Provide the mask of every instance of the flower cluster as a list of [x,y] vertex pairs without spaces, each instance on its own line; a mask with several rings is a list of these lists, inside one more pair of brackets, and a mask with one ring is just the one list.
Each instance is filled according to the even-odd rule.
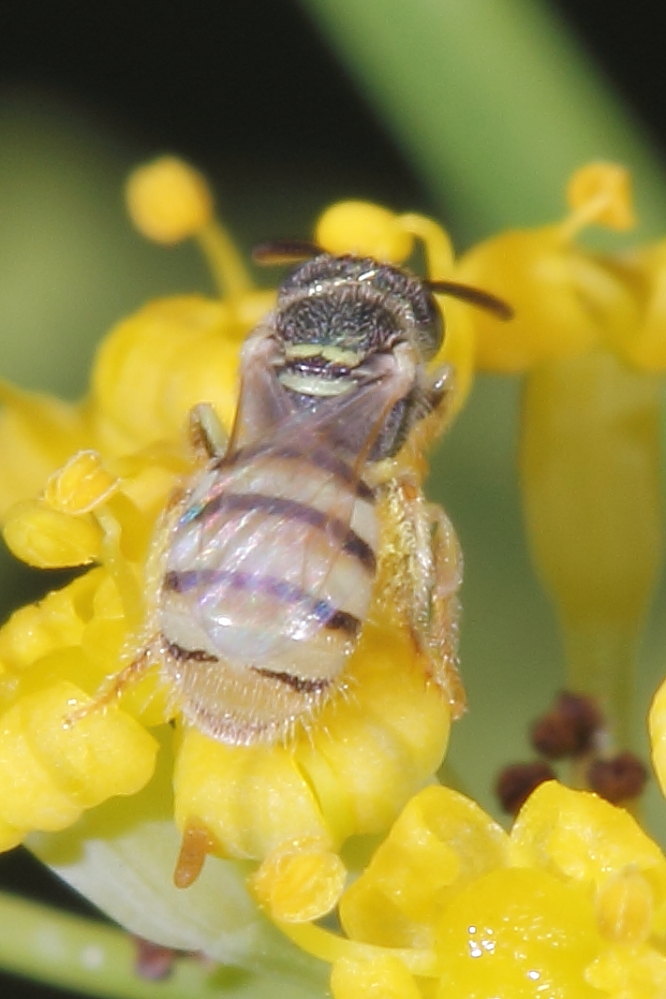
[[579,997],[656,997],[666,990],[666,858],[628,813],[587,792],[573,791],[551,780],[541,785],[524,805],[508,834],[468,798],[439,785],[422,791],[410,801],[358,880],[345,893],[340,904],[340,919],[347,938],[343,941],[322,936],[304,941],[333,961],[332,986],[335,999],[363,999],[377,994],[403,997],[444,996]]
[[633,218],[627,171],[603,162],[582,168],[571,179],[568,190],[570,212],[560,223],[535,229],[502,233],[471,249],[459,264],[464,279],[495,291],[500,288],[515,308],[515,319],[500,342],[483,316],[478,317],[476,365],[479,369],[523,374],[519,461],[527,533],[537,569],[558,613],[567,661],[566,688],[598,697],[621,743],[628,743],[632,673],[638,640],[660,563],[662,519],[658,472],[660,457],[660,376],[665,368],[662,245],[617,253],[591,253],[576,240],[590,224],[618,230],[628,228]]
[[[9,849],[34,831],[46,833],[80,829],[83,813],[117,796],[136,795],[136,811],[162,768],[173,774],[174,818],[183,838],[174,878],[181,887],[195,882],[207,854],[258,862],[255,888],[270,910],[281,918],[312,919],[333,908],[343,888],[345,872],[338,850],[350,836],[381,833],[412,794],[433,776],[443,758],[449,730],[449,706],[415,666],[410,637],[374,610],[349,668],[352,695],[327,704],[314,727],[296,733],[288,744],[233,747],[178,724],[178,709],[155,668],[133,678],[132,658],[144,614],[145,568],[156,521],[180,477],[193,466],[184,435],[189,409],[205,399],[230,427],[235,405],[239,347],[245,335],[270,308],[275,293],[255,290],[234,248],[212,214],[212,202],[200,177],[177,160],[165,159],[136,172],[128,187],[129,209],[138,228],[166,243],[194,234],[202,242],[225,294],[220,302],[189,295],[153,302],[112,329],[97,353],[89,396],[73,405],[7,388],[0,432],[6,474],[0,494],[5,540],[17,558],[41,568],[90,567],[69,585],[16,612],[0,632],[2,734],[0,756],[0,848]],[[424,240],[430,270],[445,277],[453,265],[444,231],[420,216],[396,216],[374,205],[346,203],[327,210],[314,237],[331,252],[353,251],[400,260],[410,252],[415,236]],[[457,400],[461,401],[469,384],[471,361],[469,329],[463,315],[446,347],[459,372]],[[283,887],[300,879],[309,889],[303,899]]]
[[[225,960],[250,963],[261,911],[303,950],[331,964],[335,999],[512,996],[642,999],[666,994],[666,859],[628,813],[590,794],[547,781],[530,795],[508,833],[458,792],[433,784],[450,734],[450,708],[414,664],[414,643],[376,602],[349,666],[353,695],[331,700],[311,726],[278,745],[230,746],[186,726],[157,668],[133,668],[145,609],[146,567],[156,522],[179,480],[193,467],[184,429],[190,407],[208,401],[228,427],[234,416],[240,343],[273,303],[274,292],[258,291],[215,215],[204,179],[177,160],[166,159],[136,172],[127,188],[130,213],[141,232],[165,244],[193,235],[208,257],[222,293],[218,301],[192,295],[152,302],[114,328],[98,350],[89,394],[75,405],[1,385],[0,444],[3,456],[0,510],[7,545],[33,567],[81,569],[70,584],[17,611],[0,631],[0,850],[24,842],[126,927],[168,946],[202,949]],[[635,645],[658,565],[659,535],[657,387],[666,361],[663,245],[623,255],[594,255],[578,244],[581,231],[590,223],[621,230],[632,224],[627,172],[604,163],[579,170],[570,183],[568,216],[559,224],[496,236],[454,261],[447,235],[432,220],[355,201],[334,205],[318,221],[313,238],[330,253],[353,252],[400,264],[421,243],[428,277],[467,283],[511,302],[517,317],[498,334],[496,319],[455,300],[447,304],[447,336],[439,357],[456,367],[455,413],[468,396],[475,370],[521,373],[525,379],[520,476],[535,562],[561,616],[571,688],[598,697],[621,745]],[[655,767],[666,786],[666,685],[655,699],[651,719]],[[169,865],[179,887],[187,887],[188,903],[173,902]],[[367,865],[358,859],[369,835],[379,844]]]

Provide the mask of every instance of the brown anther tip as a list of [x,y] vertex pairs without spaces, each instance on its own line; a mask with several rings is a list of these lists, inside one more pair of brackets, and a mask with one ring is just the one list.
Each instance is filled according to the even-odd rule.
[[172,949],[151,942],[140,937],[133,937],[136,945],[135,972],[138,978],[150,981],[163,981],[170,977],[178,952]]
[[575,756],[588,751],[593,747],[595,735],[602,728],[604,721],[602,714],[593,698],[563,691],[557,698],[551,710],[536,720],[531,730],[530,736],[533,747],[541,754],[550,759],[559,759],[566,756]]
[[536,720],[530,730],[530,743],[536,751],[547,758],[555,760],[575,753],[578,745],[578,741],[568,722],[555,712],[549,712]]
[[514,764],[505,767],[498,776],[495,787],[495,792],[503,810],[509,814],[515,815],[536,787],[545,781],[555,778],[555,774],[549,764],[543,761]]
[[208,832],[203,826],[191,822],[186,827],[183,833],[181,846],[173,876],[174,883],[177,888],[186,888],[191,886],[197,879],[201,873],[207,854],[212,850],[214,845]]
[[637,798],[642,792],[648,777],[648,772],[646,767],[640,759],[631,752],[625,751],[610,759],[602,759],[594,761],[588,769],[587,778],[589,788],[611,803],[618,804]]

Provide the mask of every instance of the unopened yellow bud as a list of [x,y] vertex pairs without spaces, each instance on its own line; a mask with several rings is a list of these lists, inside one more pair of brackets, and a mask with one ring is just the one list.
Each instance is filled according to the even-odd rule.
[[60,469],[48,479],[43,495],[44,501],[55,510],[74,515],[78,515],[89,512],[109,498],[117,488],[118,482],[103,466],[100,454],[91,450],[84,450],[77,453]]
[[615,941],[629,943],[637,943],[646,940],[650,933],[653,910],[653,891],[648,881],[639,871],[629,868],[612,875],[599,886],[596,901],[597,920],[600,931],[605,938]]
[[42,501],[26,501],[17,504],[8,512],[4,528],[5,541],[15,556],[30,565],[40,568],[60,568],[86,564],[95,560],[100,555],[102,532],[91,516],[76,517],[50,507]]
[[573,173],[567,187],[567,202],[574,212],[574,219],[581,225],[593,222],[608,228],[622,231],[632,228],[636,223],[632,200],[631,179],[628,169],[616,164],[601,162],[586,165]]
[[197,233],[211,220],[213,212],[213,198],[204,177],[196,170],[183,161],[173,156],[164,156],[133,171],[129,176],[126,187],[126,203],[131,220],[141,234],[158,243],[174,244]]
[[408,257],[413,248],[413,237],[401,223],[400,217],[380,206],[367,202],[351,200],[337,203],[328,208],[318,220],[315,231],[315,241],[328,252],[334,254],[351,253],[393,263],[400,263]]
[[268,856],[250,880],[250,886],[258,900],[271,917],[279,921],[294,923],[306,922],[320,918],[335,907],[343,891],[346,875],[346,870],[339,856],[317,844],[305,844],[298,842],[282,850],[277,850]]

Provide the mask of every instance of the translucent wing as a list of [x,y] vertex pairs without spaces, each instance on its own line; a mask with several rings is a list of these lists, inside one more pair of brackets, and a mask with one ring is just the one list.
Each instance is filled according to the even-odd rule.
[[[360,473],[387,414],[401,393],[388,374],[364,385],[340,399],[326,399],[313,410],[301,410],[283,415],[264,437],[241,446],[210,466],[195,479],[174,529],[165,575],[172,587],[187,595],[187,605],[194,618],[188,631],[188,648],[194,642],[228,662],[270,671],[287,669],[310,676],[309,660],[316,659],[323,672],[351,650],[369,604],[374,575],[377,532],[371,494]],[[276,392],[271,371],[264,373],[267,392]]]

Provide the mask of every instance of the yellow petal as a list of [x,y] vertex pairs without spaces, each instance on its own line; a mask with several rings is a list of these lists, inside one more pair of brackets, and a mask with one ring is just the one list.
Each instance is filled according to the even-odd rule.
[[84,450],[76,453],[56,472],[51,475],[47,481],[42,497],[45,503],[54,509],[68,514],[77,515],[89,512],[97,506],[108,500],[118,487],[118,480],[105,469],[100,454],[91,450]]
[[[471,307],[463,302],[442,296],[436,296],[444,315],[445,333],[443,345],[431,364],[434,369],[441,364],[451,365],[453,369],[453,390],[451,398],[447,403],[447,420],[458,413],[467,401],[474,377],[477,347],[476,342],[476,318]],[[502,325],[496,320],[498,328]],[[497,335],[501,335],[500,328]]]
[[604,950],[590,965],[586,972],[586,980],[603,994],[615,999],[659,999],[666,994],[666,956],[657,949],[644,945],[630,946],[618,945]]
[[599,341],[606,341],[621,350],[625,341],[634,336],[640,312],[636,295],[624,274],[611,264],[562,241],[561,228],[552,226],[540,229],[506,232],[474,247],[460,261],[455,276],[460,280],[496,294],[514,309],[514,317],[504,324],[481,310],[474,310],[474,325],[477,341],[477,364],[480,369],[504,373],[520,372],[549,361],[578,356]]
[[94,594],[101,581],[102,570],[92,570],[62,589],[51,592],[39,603],[24,606],[15,612],[0,630],[0,659],[10,670],[22,670],[55,649],[80,644],[85,622],[92,615]]
[[223,422],[230,427],[235,407],[239,348],[242,337],[248,330],[240,329],[226,304],[194,296],[153,301],[117,326],[105,340],[99,350],[93,376],[93,391],[89,405],[99,448],[105,455],[130,452],[164,440],[182,442],[188,412],[196,403],[211,402]]
[[30,565],[40,568],[59,568],[88,564],[100,556],[102,533],[99,526],[91,516],[77,517],[53,509],[42,501],[24,501],[14,505],[6,515],[4,533],[6,543],[15,556]]
[[336,699],[324,708],[311,733],[299,740],[297,759],[312,785],[329,826],[343,835],[377,833],[387,828],[412,794],[426,782],[439,767],[446,749],[451,720],[449,707],[436,685],[426,683],[410,637],[368,621],[350,665],[350,696]]
[[596,898],[597,920],[601,934],[609,940],[634,944],[646,941],[651,932],[654,904],[653,890],[647,879],[639,872],[631,868],[626,868],[611,875],[600,883]]
[[376,852],[367,868],[345,893],[340,906],[340,916],[346,931],[353,938],[394,947],[425,947],[430,946],[432,930],[443,904],[465,885],[480,875],[506,863],[507,834],[471,800],[447,788],[434,786],[421,791],[409,802]]
[[27,830],[21,830],[7,823],[0,819],[0,853],[8,851],[21,843]]
[[284,747],[261,746],[235,747],[216,742],[193,729],[184,733],[175,764],[174,781],[176,823],[184,830],[189,824],[199,824],[206,828],[223,856],[260,859],[284,843],[304,838],[330,844],[330,837],[311,789],[295,762],[292,752]]
[[[528,533],[536,566],[557,607],[564,636],[569,687],[598,697],[612,729],[625,715],[628,674],[660,565],[663,522],[659,476],[661,441],[660,417],[661,389],[656,377],[632,371],[605,348],[542,366],[528,373],[524,390],[521,426],[520,468]],[[615,729],[620,742],[625,734]]]
[[441,962],[441,974],[437,999],[447,999],[451,996],[506,997],[513,999],[535,999],[540,996],[556,999],[597,999],[598,993],[584,982],[586,968],[598,951],[600,942],[590,900],[584,891],[572,884],[566,884],[540,870],[519,870],[514,868],[493,871],[472,882],[453,897],[442,913],[437,929],[437,947]]
[[3,470],[0,479],[0,520],[11,505],[18,501],[37,495],[49,475],[75,451],[85,445],[85,426],[80,407],[42,394],[25,392],[6,383],[0,383],[0,451],[3,457]]
[[83,811],[114,795],[135,793],[149,780],[153,770],[157,744],[132,718],[114,708],[91,711],[80,718],[75,714],[90,701],[76,685],[60,680],[50,686],[20,698],[15,705],[4,713],[0,722],[0,819],[20,829],[58,830],[72,824]]
[[590,885],[602,885],[609,876],[627,869],[640,872],[648,879],[661,910],[666,900],[666,859],[658,846],[644,833],[630,814],[589,792],[571,790],[555,781],[548,781],[537,788],[520,811],[510,835],[510,860],[517,865],[541,868],[566,879],[572,879]]
[[331,990],[333,999],[422,999],[422,994],[413,977],[402,962],[387,952],[369,960],[346,958],[342,958],[335,962],[331,975]]

